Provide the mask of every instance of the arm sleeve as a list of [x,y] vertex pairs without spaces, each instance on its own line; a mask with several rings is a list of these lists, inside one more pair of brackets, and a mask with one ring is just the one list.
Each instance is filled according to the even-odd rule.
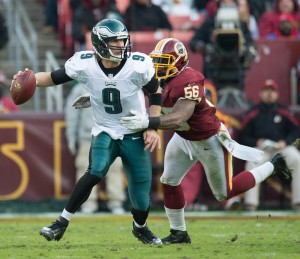
[[51,72],[51,77],[54,84],[57,85],[65,83],[74,80],[68,76],[65,71],[65,68],[61,68],[57,70]]
[[162,93],[153,93],[155,94],[151,94],[149,97],[149,103],[150,107],[152,105],[157,105],[162,106]]

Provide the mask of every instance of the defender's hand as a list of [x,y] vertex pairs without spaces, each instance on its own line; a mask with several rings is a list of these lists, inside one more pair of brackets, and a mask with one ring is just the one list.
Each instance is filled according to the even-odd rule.
[[122,125],[129,129],[135,130],[139,129],[143,129],[148,128],[149,124],[149,120],[148,117],[143,116],[142,114],[137,111],[133,110],[129,110],[132,115],[121,117],[120,121],[121,125]]

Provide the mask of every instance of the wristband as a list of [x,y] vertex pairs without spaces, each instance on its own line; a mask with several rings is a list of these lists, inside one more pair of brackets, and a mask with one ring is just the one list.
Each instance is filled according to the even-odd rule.
[[159,126],[161,121],[160,117],[149,117],[149,123],[148,128],[154,129],[157,130]]
[[151,94],[149,97],[149,103],[150,107],[152,105],[156,105],[161,106],[162,104],[162,94],[160,93],[153,93],[155,94]]

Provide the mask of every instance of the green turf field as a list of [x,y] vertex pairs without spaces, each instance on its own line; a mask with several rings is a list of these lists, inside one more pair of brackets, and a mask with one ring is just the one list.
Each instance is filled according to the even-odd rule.
[[[189,233],[192,239],[192,245],[144,245],[134,238],[131,232],[131,218],[130,214],[123,216],[111,216],[107,214],[97,214],[90,216],[78,214],[72,220],[62,240],[48,242],[38,233],[40,228],[49,225],[59,214],[37,214],[14,215],[0,214],[0,259],[13,258],[88,258],[128,259],[135,258],[141,259],[154,258],[190,259],[195,258],[247,258],[252,259],[275,258],[281,259],[300,258],[300,214],[286,214],[267,212],[253,214],[195,213],[187,213],[187,224]],[[167,235],[169,231],[168,221],[163,213],[150,214],[149,226],[152,231],[161,237]]]

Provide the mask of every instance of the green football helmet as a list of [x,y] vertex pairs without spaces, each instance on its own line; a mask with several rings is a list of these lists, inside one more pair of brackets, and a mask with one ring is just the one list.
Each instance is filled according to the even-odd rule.
[[[103,59],[109,60],[117,62],[130,57],[132,45],[129,34],[127,29],[123,23],[116,19],[104,19],[96,24],[92,29],[91,38],[94,49],[97,54]],[[123,38],[124,42],[124,47],[114,47],[109,45],[109,41]],[[121,55],[114,55],[112,50],[121,50]]]

